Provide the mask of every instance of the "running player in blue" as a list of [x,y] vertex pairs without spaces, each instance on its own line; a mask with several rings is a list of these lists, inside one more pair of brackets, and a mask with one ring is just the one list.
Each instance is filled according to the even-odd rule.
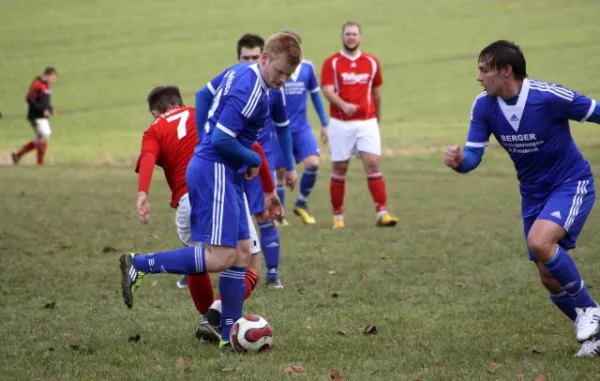
[[588,292],[576,265],[567,251],[573,248],[595,201],[594,179],[590,166],[577,147],[570,133],[569,120],[600,123],[600,108],[595,101],[559,85],[527,78],[525,59],[520,47],[509,41],[499,40],[481,50],[478,61],[479,71],[477,78],[485,91],[476,97],[471,113],[471,120],[465,148],[455,145],[445,149],[444,163],[459,173],[467,173],[477,167],[492,134],[513,160],[520,185],[524,231],[530,259],[538,268],[541,281],[550,293],[550,300],[575,323],[577,341],[584,343],[576,356],[580,357],[600,355],[600,342],[597,338],[600,328],[600,309]]
[[[275,169],[275,153],[284,153],[282,161],[286,170],[285,183],[291,190],[295,186],[297,179],[293,158],[291,136],[288,119],[285,107],[285,98],[283,90],[272,90],[269,97],[271,116],[266,125],[260,132],[257,140],[263,149],[271,168]],[[264,196],[260,179],[257,177],[250,180],[245,180],[244,188],[248,201],[251,214],[255,216],[260,232],[260,241],[265,260],[267,270],[266,283],[269,288],[278,289],[283,288],[278,271],[280,259],[280,238],[276,225],[265,216]],[[242,62],[251,63],[258,59],[264,48],[264,41],[260,36],[252,34],[245,34],[237,42],[238,60]],[[202,119],[215,94],[220,78],[217,77],[196,93],[196,119]],[[254,255],[249,269],[258,276],[260,272],[260,259]],[[275,183],[275,173],[272,179]]]
[[[302,50],[296,38],[279,32],[268,40],[257,65],[239,64],[227,70],[217,89],[205,124],[197,127],[202,137],[189,164],[186,178],[191,208],[191,226],[192,240],[204,243],[204,247],[188,247],[162,253],[124,255],[121,259],[123,297],[128,306],[133,305],[133,295],[144,275],[150,273],[191,274],[209,272],[220,272],[219,286],[222,303],[221,328],[221,347],[230,347],[230,332],[234,322],[242,316],[245,290],[244,280],[251,253],[251,243],[249,239],[249,221],[244,192],[244,179],[252,179],[257,175],[261,160],[259,155],[249,149],[270,118],[269,97],[270,89],[280,89],[295,70],[302,58]],[[266,209],[270,212],[272,205],[266,205]]]
[[[304,166],[304,171],[301,178],[298,196],[293,210],[295,215],[299,216],[305,224],[315,224],[317,220],[308,212],[307,200],[316,182],[318,171],[320,154],[317,141],[312,131],[307,115],[307,101],[309,93],[316,112],[320,120],[322,128],[326,128],[328,124],[324,106],[320,94],[320,88],[313,65],[310,61],[303,60],[294,73],[284,86],[286,101],[286,110],[292,133],[293,152],[296,163],[302,162]],[[293,31],[283,31],[295,36],[301,44],[301,38],[299,34]],[[284,204],[284,190],[278,187],[278,194]],[[282,225],[286,223],[281,220]]]

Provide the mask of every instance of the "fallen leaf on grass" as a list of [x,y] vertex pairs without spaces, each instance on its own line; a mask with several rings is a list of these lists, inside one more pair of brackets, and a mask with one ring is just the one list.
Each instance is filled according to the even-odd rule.
[[163,370],[162,366],[158,365],[155,365],[153,368],[153,370],[159,372]]
[[363,273],[362,278],[364,280],[370,279],[370,274],[368,273]]
[[291,375],[296,375],[305,374],[306,372],[306,370],[301,366],[293,365],[286,368],[285,368],[284,372]]
[[133,336],[130,336],[128,339],[129,342],[134,342],[136,343],[140,341],[140,336],[141,335],[137,334]]
[[337,334],[343,336],[348,336],[348,335],[345,331],[339,330],[341,331],[337,331]]
[[154,287],[158,284],[158,281],[154,280],[151,284],[151,285],[149,286]]
[[261,312],[259,315],[264,318],[266,319],[269,315],[268,312]]
[[376,326],[370,325],[369,325],[365,327],[362,332],[366,335],[373,335],[377,334],[377,330]]
[[331,275],[335,275],[336,273],[336,271],[335,270],[332,270],[328,271],[328,274]]
[[68,339],[73,338],[73,334],[69,333],[65,333],[63,334],[64,338]]
[[329,376],[329,380],[337,381],[342,380],[343,380],[343,378],[340,373],[337,369],[333,369],[330,375]]
[[105,253],[113,252],[117,252],[117,249],[116,249],[110,245],[107,245],[103,247],[102,251]]
[[543,354],[543,351],[540,350],[536,348],[534,348],[531,350],[532,354]]
[[224,367],[226,368],[222,368],[221,371],[224,372],[232,372],[236,369],[229,367]]
[[175,365],[178,367],[184,367],[185,365],[184,359],[182,357],[178,357],[175,363]]
[[491,374],[495,372],[500,366],[500,365],[493,363],[487,367],[487,372]]
[[546,381],[546,377],[544,375],[540,374],[539,374],[535,377],[534,381]]
[[50,302],[44,305],[44,308],[47,309],[54,309],[56,305],[56,303],[57,302],[53,301],[51,302]]

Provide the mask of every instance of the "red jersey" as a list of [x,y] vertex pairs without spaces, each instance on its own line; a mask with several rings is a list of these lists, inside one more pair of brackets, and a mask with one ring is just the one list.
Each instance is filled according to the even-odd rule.
[[46,110],[51,111],[53,110],[50,100],[50,95],[52,91],[50,85],[44,81],[42,77],[38,76],[32,82],[26,96],[26,101],[29,107],[28,108],[27,120],[34,120],[40,118],[45,118],[44,113]]
[[[187,167],[198,141],[195,122],[195,107],[175,107],[158,117],[144,133],[142,139],[141,152],[136,165],[136,172],[140,172],[140,168],[143,160],[152,161],[150,168],[152,171],[154,163],[164,169],[165,177],[172,193],[171,206],[177,207],[179,199],[187,192],[186,179]],[[139,179],[138,190],[148,192],[152,174],[151,170],[149,173],[140,173]]]
[[[155,164],[162,167],[172,193],[171,206],[176,208],[181,197],[188,192],[186,181],[186,175],[188,164],[194,153],[194,149],[198,142],[195,120],[195,107],[176,107],[169,110],[156,119],[143,135],[140,155],[136,165],[136,172],[139,173],[138,190],[148,193]],[[262,162],[259,173],[264,192],[271,192],[275,190],[267,160],[260,145],[256,141],[251,149],[261,156]]]
[[346,115],[343,111],[332,103],[330,105],[330,117],[341,120],[364,120],[371,119],[376,117],[376,110],[372,95],[372,89],[379,87],[383,82],[380,65],[376,57],[367,53],[361,52],[355,57],[350,56],[344,52],[340,51],[329,57],[323,63],[321,74],[321,87],[333,84],[336,94],[346,102],[358,105],[359,109],[351,116]]

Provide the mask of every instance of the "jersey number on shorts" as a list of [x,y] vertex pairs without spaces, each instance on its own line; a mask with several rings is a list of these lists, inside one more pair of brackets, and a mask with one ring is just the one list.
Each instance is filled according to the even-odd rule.
[[185,111],[175,114],[165,119],[169,122],[179,119],[179,123],[177,129],[178,140],[179,139],[181,139],[186,136],[187,132],[187,121],[189,116],[189,112],[190,111],[186,110]]
[[208,121],[214,114],[219,105],[220,101],[220,98],[222,94],[222,88],[219,87],[219,88],[213,100],[213,102],[207,116],[207,120],[204,126],[205,132],[208,133],[210,128],[209,122]]

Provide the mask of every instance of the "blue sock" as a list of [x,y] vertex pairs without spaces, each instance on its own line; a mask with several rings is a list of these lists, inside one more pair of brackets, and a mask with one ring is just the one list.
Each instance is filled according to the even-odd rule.
[[577,314],[575,310],[575,306],[573,298],[565,291],[558,294],[550,294],[550,300],[568,317],[573,321],[575,321]]
[[285,205],[285,185],[283,185],[277,184],[276,187],[277,194],[279,198],[281,201],[282,205]]
[[298,207],[306,207],[306,201],[311,193],[315,184],[317,177],[318,171],[318,167],[309,169],[305,169],[301,178],[299,191],[298,198],[295,205]]
[[190,274],[206,272],[205,253],[205,249],[201,247],[185,247],[170,251],[153,253],[144,255],[135,255],[133,259],[134,265],[136,269],[145,273],[153,273]]
[[265,264],[267,269],[267,279],[278,278],[278,268],[280,256],[280,241],[278,231],[276,227],[270,222],[259,224],[260,234],[261,246],[265,260]]
[[221,316],[221,321],[222,329],[221,334],[224,341],[229,341],[231,329],[233,325],[243,314],[243,307],[245,292],[245,283],[244,283],[246,268],[240,267],[233,267],[221,273],[219,280],[219,289],[221,296],[221,303],[222,307]]
[[579,308],[592,307],[598,306],[590,296],[580,275],[575,263],[569,254],[562,248],[558,246],[556,253],[545,265],[549,271],[562,287],[564,291],[573,298],[574,306]]

